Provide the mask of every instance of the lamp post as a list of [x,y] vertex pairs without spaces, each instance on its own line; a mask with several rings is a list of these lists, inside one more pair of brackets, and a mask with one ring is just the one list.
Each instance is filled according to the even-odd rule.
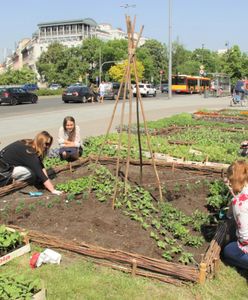
[[168,98],[171,99],[172,97],[172,46],[171,37],[172,33],[171,16],[171,0],[168,0],[169,8],[168,7],[169,17],[169,26],[168,39],[169,57],[168,75]]
[[105,61],[107,62],[102,62],[104,63],[100,64],[99,77],[99,85],[101,83],[102,71],[102,69],[103,65],[111,63],[117,63],[120,61]]

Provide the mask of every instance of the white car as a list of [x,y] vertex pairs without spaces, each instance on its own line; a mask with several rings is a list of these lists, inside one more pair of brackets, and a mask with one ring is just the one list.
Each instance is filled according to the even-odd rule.
[[61,88],[61,85],[59,84],[54,83],[50,85],[49,88],[51,90],[56,90]]
[[[145,97],[146,96],[151,96],[155,97],[156,95],[156,88],[151,84],[138,83],[140,84],[138,85],[141,96]],[[136,85],[134,85],[133,88],[133,95],[135,98],[137,93],[136,89]]]

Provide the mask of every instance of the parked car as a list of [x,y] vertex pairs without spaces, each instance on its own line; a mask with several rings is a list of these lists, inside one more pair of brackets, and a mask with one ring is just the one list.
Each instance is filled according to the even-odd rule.
[[38,97],[36,94],[29,92],[25,91],[23,88],[17,87],[2,87],[4,88],[0,88],[0,104],[5,103],[13,105],[29,102],[30,103],[37,103],[38,99]]
[[34,83],[30,84],[32,83],[27,83],[29,84],[25,84],[21,87],[26,91],[32,91],[39,90],[39,88],[37,84],[32,84]]
[[168,93],[168,84],[167,83],[163,83],[161,86],[161,92],[164,93]]
[[[117,98],[120,86],[120,83],[118,82],[106,82],[105,85],[104,99],[111,99],[113,100]],[[119,97],[121,98],[119,99],[123,98],[124,94],[124,83],[123,86]],[[127,94],[128,96],[128,92],[127,90]]]
[[[145,97],[146,96],[151,96],[155,97],[156,95],[156,88],[151,84],[147,84],[141,83],[137,86],[139,86],[139,89],[141,96]],[[136,97],[136,85],[134,85],[133,88],[133,96]]]
[[63,92],[62,97],[62,101],[64,101],[64,103],[73,102],[87,103],[91,96],[91,93],[89,87],[85,86],[70,86]]
[[57,90],[63,87],[59,84],[53,83],[49,86],[50,91],[51,90]]

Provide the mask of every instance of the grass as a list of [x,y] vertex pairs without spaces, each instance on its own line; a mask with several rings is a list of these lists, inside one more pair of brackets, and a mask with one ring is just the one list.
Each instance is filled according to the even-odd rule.
[[29,255],[26,255],[11,262],[1,267],[1,272],[8,273],[23,274],[29,278],[39,278],[43,281],[47,291],[47,300],[105,300],[142,300],[161,300],[179,300],[183,299],[188,300],[194,299],[201,300],[215,299],[236,300],[247,299],[247,283],[244,277],[242,276],[234,269],[221,264],[221,268],[217,278],[208,281],[203,286],[191,284],[179,287],[140,277],[134,278],[127,274],[107,268],[98,266],[90,262],[86,261],[79,255],[70,254],[62,252],[62,261],[60,265],[43,265],[39,268],[35,269],[30,269],[29,264]]

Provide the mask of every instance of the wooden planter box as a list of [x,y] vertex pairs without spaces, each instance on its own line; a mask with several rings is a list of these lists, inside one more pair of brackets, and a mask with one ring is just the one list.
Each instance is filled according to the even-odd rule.
[[33,294],[32,300],[45,300],[46,298],[46,289],[44,288],[42,288],[39,292],[34,295]]
[[[25,245],[1,257],[0,258],[0,266],[5,264],[15,258],[23,255],[27,253],[31,250],[29,241],[27,237],[27,235],[22,233],[23,237],[23,241],[25,244]],[[10,228],[7,227],[8,230],[14,232],[12,231],[16,231],[14,229]]]

